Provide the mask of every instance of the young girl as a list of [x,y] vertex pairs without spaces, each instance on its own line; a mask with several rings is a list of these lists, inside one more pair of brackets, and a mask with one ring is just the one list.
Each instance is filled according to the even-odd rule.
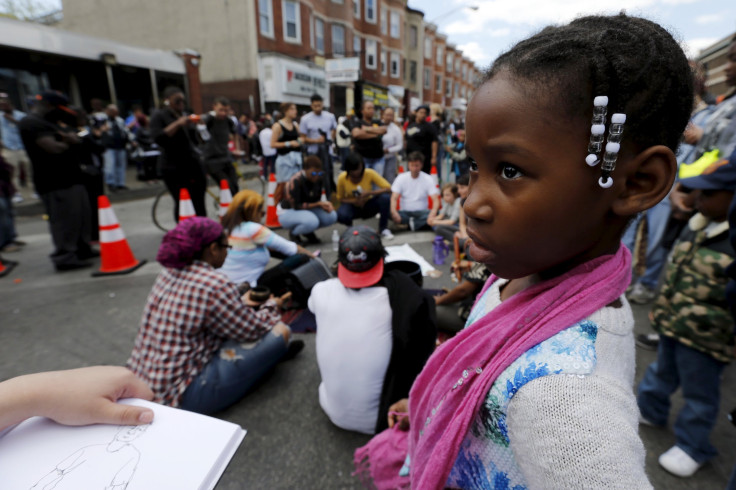
[[438,214],[434,219],[428,220],[428,224],[433,227],[436,234],[441,236],[451,242],[455,232],[459,230],[458,223],[461,205],[461,201],[458,191],[458,186],[452,183],[448,183],[442,186],[441,197],[441,208]]
[[390,425],[409,419],[409,432],[389,429],[355,452],[358,474],[371,478],[378,488],[407,486],[424,489],[455,488],[651,488],[644,470],[644,449],[637,433],[638,413],[632,389],[634,370],[633,316],[623,294],[630,280],[630,255],[619,241],[629,219],[664,199],[674,180],[676,163],[673,152],[687,122],[692,102],[692,80],[685,55],[671,35],[653,22],[623,15],[608,17],[584,17],[562,27],[549,27],[498,58],[473,96],[466,115],[467,150],[471,163],[470,191],[464,206],[472,258],[486,264],[493,274],[479,296],[464,330],[437,349],[412,387],[409,398],[393,405]]

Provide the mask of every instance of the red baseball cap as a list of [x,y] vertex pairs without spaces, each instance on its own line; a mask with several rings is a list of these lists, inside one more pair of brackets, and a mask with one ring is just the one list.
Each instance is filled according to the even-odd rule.
[[386,252],[377,233],[372,229],[366,226],[355,226],[347,229],[340,238],[338,253],[338,278],[344,286],[355,289],[373,286],[382,278],[384,270],[384,259]]

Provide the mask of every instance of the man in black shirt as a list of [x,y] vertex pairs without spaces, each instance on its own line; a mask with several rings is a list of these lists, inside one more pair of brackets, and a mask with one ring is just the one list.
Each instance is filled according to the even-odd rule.
[[409,124],[406,131],[407,150],[407,154],[417,151],[424,155],[424,162],[422,171],[428,174],[431,174],[431,166],[437,164],[438,138],[437,128],[431,123],[426,121],[428,111],[428,107],[424,105],[417,108],[415,121]]
[[366,168],[374,169],[379,175],[383,175],[384,168],[385,164],[382,140],[383,135],[387,133],[387,129],[379,119],[374,120],[375,108],[373,102],[367,100],[362,103],[361,110],[361,118],[355,118],[352,123],[351,135],[354,143],[354,151],[362,156]]
[[206,216],[205,201],[204,197],[206,190],[206,176],[200,162],[199,156],[194,144],[195,138],[192,132],[192,126],[196,123],[195,119],[184,114],[184,93],[177,87],[169,87],[164,91],[165,107],[156,111],[151,117],[150,125],[151,135],[160,148],[159,165],[162,177],[175,202],[174,211],[176,221],[178,222],[179,196],[181,188],[185,188],[189,191],[197,216]]
[[89,203],[87,193],[82,183],[82,175],[76,146],[80,145],[81,140],[74,131],[76,124],[76,114],[66,106],[68,99],[60,92],[48,91],[39,95],[33,111],[18,123],[20,134],[32,165],[35,188],[45,206],[55,250],[51,258],[58,272],[92,266],[86,260],[100,254],[92,249],[89,244],[91,223]]
[[229,116],[230,108],[229,100],[224,97],[217,97],[214,102],[212,111],[202,117],[202,122],[208,130],[209,138],[205,143],[203,150],[203,160],[208,174],[219,184],[222,179],[227,179],[232,196],[238,192],[238,179],[234,168],[230,151],[228,147],[229,142],[235,138],[236,130],[235,124]]

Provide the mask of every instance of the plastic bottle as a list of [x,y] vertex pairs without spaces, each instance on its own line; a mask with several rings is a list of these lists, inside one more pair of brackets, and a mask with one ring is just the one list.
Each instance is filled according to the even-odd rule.
[[409,222],[409,227],[411,231],[414,231],[415,229],[414,218],[412,217],[410,217]]
[[331,237],[332,243],[332,247],[333,251],[337,252],[339,248],[339,240],[340,238],[339,233],[337,229],[334,229],[332,233],[332,239]]

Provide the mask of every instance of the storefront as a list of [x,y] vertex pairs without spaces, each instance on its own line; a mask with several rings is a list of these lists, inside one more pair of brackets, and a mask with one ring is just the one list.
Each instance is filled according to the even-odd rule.
[[324,69],[313,64],[274,54],[259,56],[259,74],[262,112],[272,112],[278,109],[282,102],[292,102],[298,105],[299,113],[310,110],[310,99],[313,94],[319,94],[324,100],[326,105],[330,104],[329,85],[326,81]]
[[356,92],[360,95],[360,100],[356,101],[356,108],[361,107],[364,101],[368,100],[374,103],[377,115],[380,110],[381,110],[389,106],[389,93],[388,88],[364,81],[359,82],[359,90]]

